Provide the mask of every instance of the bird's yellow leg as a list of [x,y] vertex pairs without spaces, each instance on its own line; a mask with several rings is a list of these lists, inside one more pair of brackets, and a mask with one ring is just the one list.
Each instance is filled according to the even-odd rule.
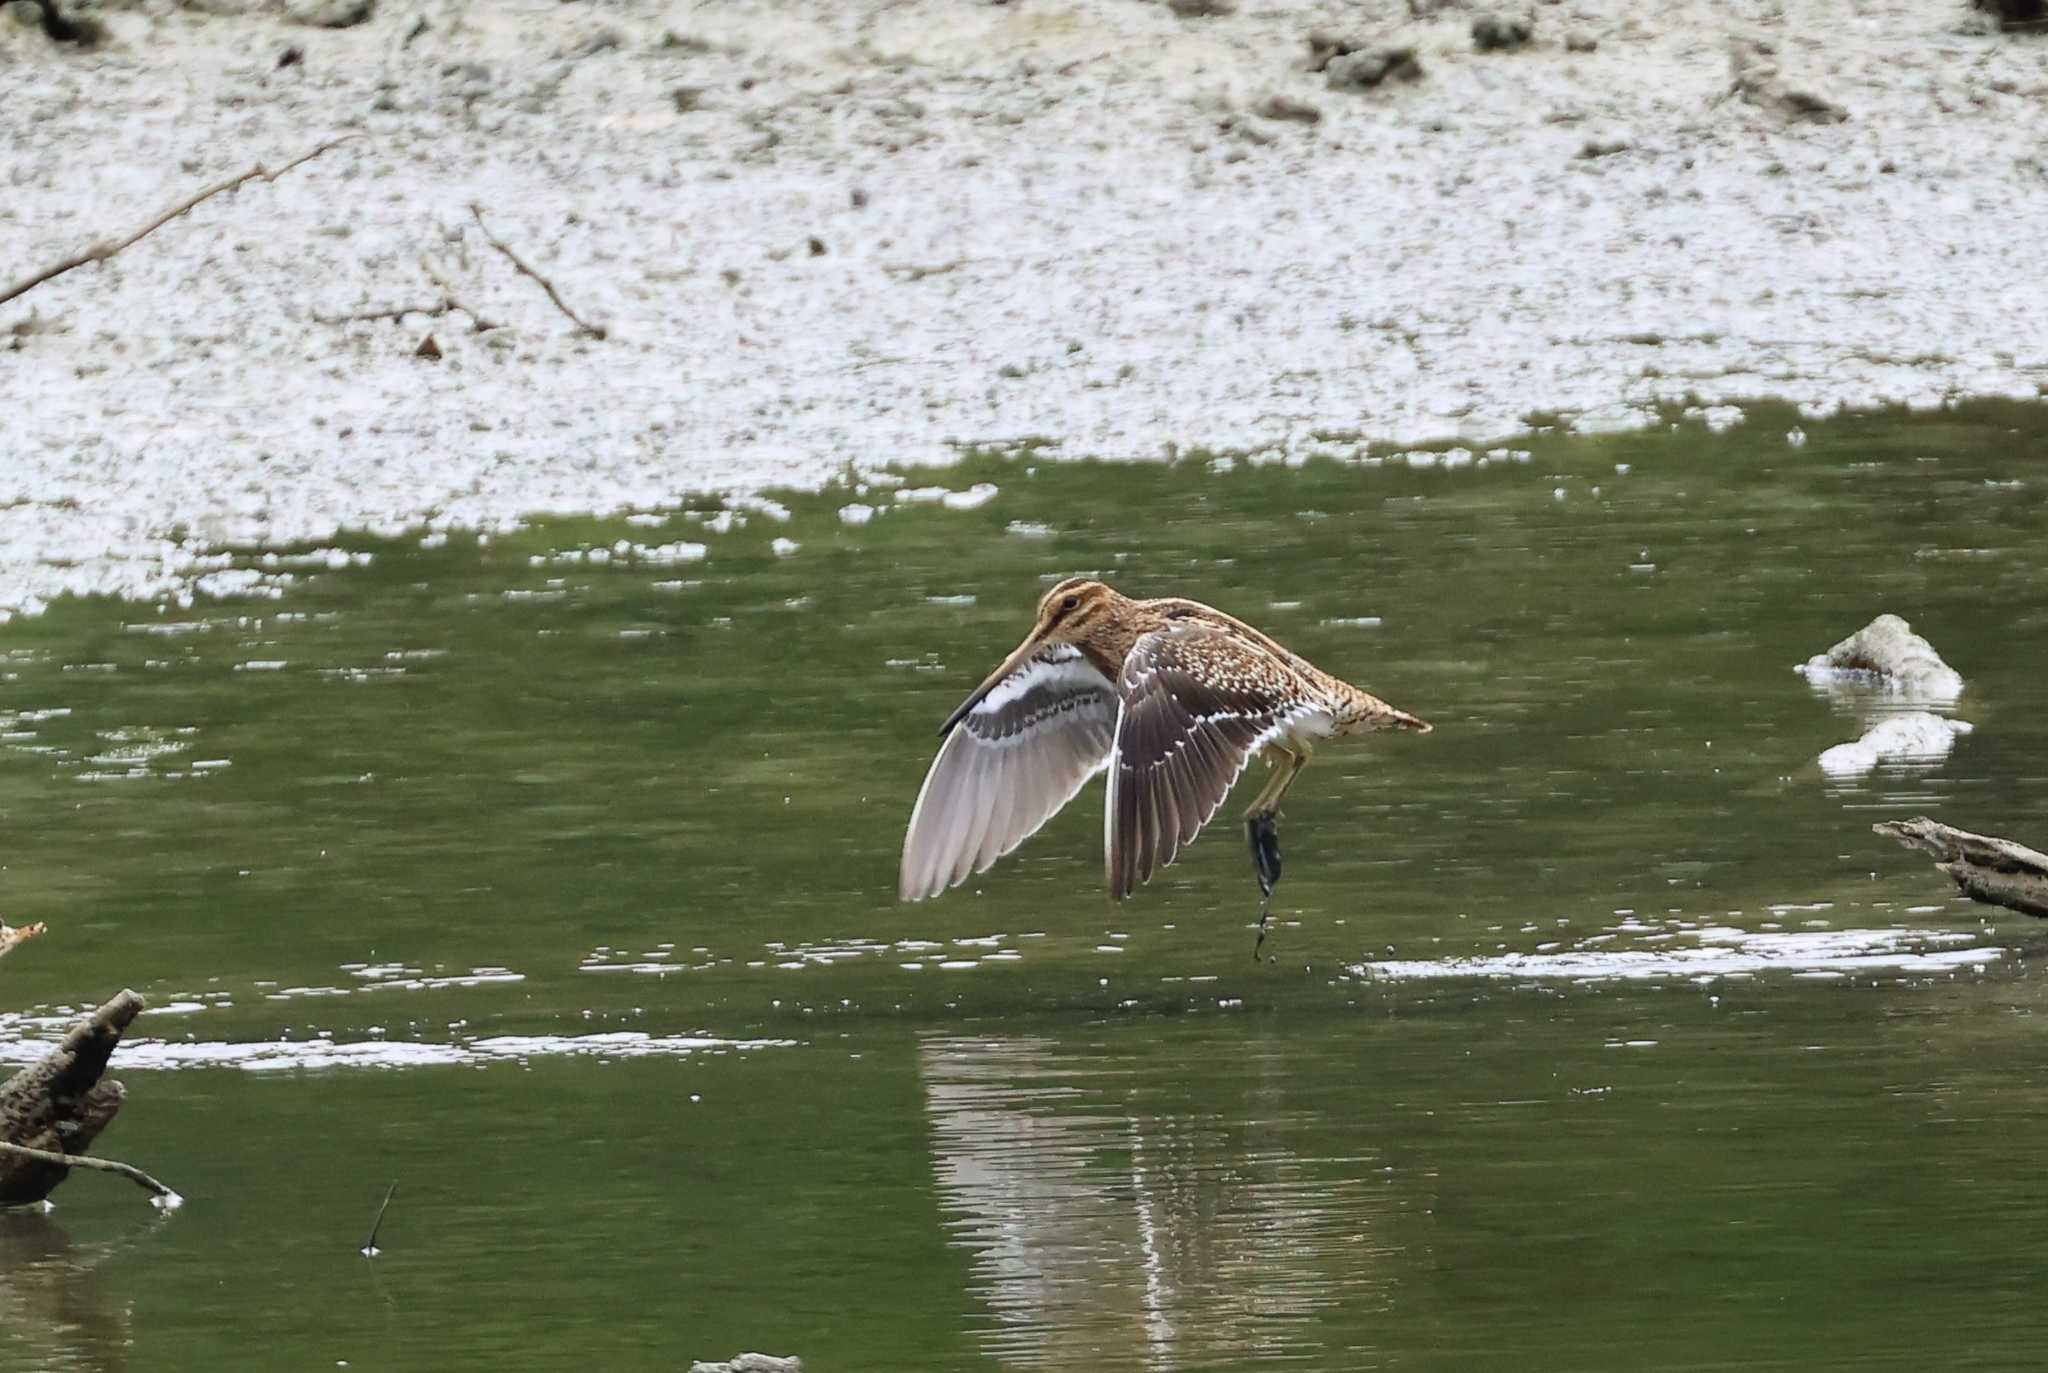
[[1278,754],[1271,776],[1246,814],[1249,818],[1262,813],[1276,816],[1280,802],[1300,771],[1310,760],[1311,754],[1276,745],[1268,749],[1268,757]]
[[1262,946],[1270,913],[1268,903],[1281,875],[1281,858],[1277,836],[1277,818],[1280,801],[1310,757],[1309,753],[1275,745],[1268,752],[1279,755],[1273,773],[1246,815],[1246,828],[1257,880],[1261,891],[1261,918],[1254,950],[1255,961]]

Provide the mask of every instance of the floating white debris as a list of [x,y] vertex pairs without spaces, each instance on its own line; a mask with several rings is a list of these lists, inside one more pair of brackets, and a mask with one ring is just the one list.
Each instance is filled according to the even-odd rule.
[[1746,418],[1746,414],[1740,407],[1732,405],[1716,405],[1705,407],[1688,407],[1683,413],[1684,418],[1701,420],[1711,433],[1720,434],[1742,423]]
[[631,550],[633,558],[638,562],[657,565],[669,565],[703,560],[708,555],[708,546],[702,543],[680,541],[657,546],[634,545]]
[[[130,1038],[123,1041],[117,1062],[124,1071],[227,1067],[253,1072],[275,1072],[347,1068],[404,1068],[460,1066],[555,1057],[646,1058],[677,1057],[795,1046],[797,1041],[781,1039],[736,1040],[705,1036],[651,1035],[640,1031],[575,1035],[502,1036],[449,1043],[381,1040],[347,1041],[324,1039],[245,1042],[163,1041]],[[49,1053],[53,1039],[0,1040],[0,1062],[32,1062]]]
[[871,521],[876,513],[874,506],[858,503],[852,503],[841,507],[837,513],[842,523],[852,526],[864,525]]
[[1006,527],[1006,533],[1016,537],[1034,539],[1050,538],[1055,532],[1051,526],[1042,523],[1026,521],[1011,521]]
[[1809,971],[1942,974],[1977,969],[2004,956],[2004,948],[1976,945],[1974,933],[1954,931],[1862,930],[1792,933],[1756,933],[1728,927],[1711,926],[1682,935],[1698,941],[1691,946],[1672,941],[1650,950],[1584,947],[1558,954],[1510,954],[1488,957],[1368,962],[1351,967],[1355,975],[1392,979],[1427,980],[1475,978],[1535,982],[1688,979]]
[[1913,632],[1909,623],[1897,615],[1883,614],[1854,634],[1794,669],[1816,687],[1881,686],[1918,700],[1951,701],[1963,694],[1964,682],[1924,638]]
[[975,509],[987,504],[999,494],[999,488],[993,483],[979,483],[964,491],[950,492],[943,497],[942,503],[945,508],[953,510],[966,510]]
[[776,500],[759,496],[738,495],[727,497],[724,502],[728,509],[749,510],[756,512],[775,522],[787,522],[791,517],[791,512],[787,506]]
[[214,599],[227,599],[246,596],[281,600],[286,589],[295,579],[289,573],[268,573],[249,568],[232,568],[207,574],[196,579],[193,585],[195,591]]
[[773,554],[778,557],[787,557],[796,553],[802,547],[798,542],[784,537],[777,537],[771,541],[770,547]]
[[1883,762],[1937,762],[1949,755],[1956,737],[1972,730],[1970,723],[1924,712],[1912,712],[1886,717],[1857,740],[1828,748],[1819,757],[1819,767],[1833,777],[1854,777],[1866,774]]

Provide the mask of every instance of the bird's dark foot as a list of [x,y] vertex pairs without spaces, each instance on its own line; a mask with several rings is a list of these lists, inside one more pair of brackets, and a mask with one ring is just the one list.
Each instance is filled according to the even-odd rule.
[[1277,833],[1277,816],[1275,812],[1261,811],[1247,817],[1246,826],[1257,877],[1263,898],[1268,898],[1281,878],[1282,862]]
[[1267,935],[1267,930],[1270,913],[1266,908],[1262,906],[1261,919],[1258,926],[1253,955],[1254,963],[1258,962],[1263,943]]

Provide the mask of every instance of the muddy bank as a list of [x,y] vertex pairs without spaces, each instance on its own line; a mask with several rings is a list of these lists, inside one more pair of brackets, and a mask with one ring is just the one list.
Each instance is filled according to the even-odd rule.
[[[2026,226],[2048,215],[2042,144],[2048,44],[1974,31],[1961,5],[1753,3],[1663,13],[1601,0],[1538,7],[1526,42],[1480,43],[1470,8],[1361,18],[1357,6],[1082,1],[652,4],[212,2],[208,13],[158,2],[94,11],[110,38],[91,53],[53,45],[36,24],[0,19],[0,78],[23,131],[0,150],[6,281],[138,225],[201,185],[348,133],[358,137],[285,177],[216,198],[105,264],[77,270],[0,308],[0,610],[83,589],[153,596],[190,578],[218,543],[324,539],[338,528],[500,524],[534,512],[643,508],[685,491],[815,485],[853,465],[944,460],[962,443],[1050,437],[1071,454],[1145,458],[1196,444],[1294,455],[1382,442],[1501,439],[1552,413],[1590,430],[1642,422],[1657,402],[1787,397],[1819,415],[1840,407],[2038,393],[2048,370],[2048,305]],[[1420,76],[1334,90],[1308,39],[1336,32],[1350,52],[1408,50]],[[578,325],[486,239],[471,208],[604,336]]]

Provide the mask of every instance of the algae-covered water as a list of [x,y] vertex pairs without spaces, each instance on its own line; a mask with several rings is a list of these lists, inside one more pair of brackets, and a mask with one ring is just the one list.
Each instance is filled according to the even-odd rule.
[[[1030,451],[909,479],[960,493],[951,504],[875,489],[534,525],[488,541],[459,532],[236,555],[190,606],[68,601],[0,630],[0,913],[52,929],[0,965],[0,1057],[24,1062],[77,1010],[132,984],[153,1002],[115,1061],[131,1099],[101,1147],[165,1177],[188,1203],[163,1217],[118,1179],[75,1176],[52,1214],[0,1216],[0,1368],[667,1368],[759,1348],[823,1369],[2026,1366],[2047,1338],[2048,1196],[2037,1183],[2048,1096],[2030,967],[2048,929],[1959,900],[1927,862],[1869,833],[1873,819],[1918,814],[2041,842],[2048,834],[2044,426],[2031,409],[1808,422],[1764,408],[1746,424],[1360,464],[1057,465]],[[1270,962],[1250,958],[1256,887],[1236,826],[1220,825],[1128,904],[1102,894],[1098,791],[985,876],[931,904],[897,905],[894,861],[939,720],[1022,633],[1045,578],[1079,571],[1225,607],[1438,727],[1325,748],[1290,797]],[[1790,668],[1886,610],[1907,616],[1968,679],[1952,753],[1831,777],[1814,762],[1898,703],[1811,687]],[[357,1254],[393,1181],[380,1258]]]

